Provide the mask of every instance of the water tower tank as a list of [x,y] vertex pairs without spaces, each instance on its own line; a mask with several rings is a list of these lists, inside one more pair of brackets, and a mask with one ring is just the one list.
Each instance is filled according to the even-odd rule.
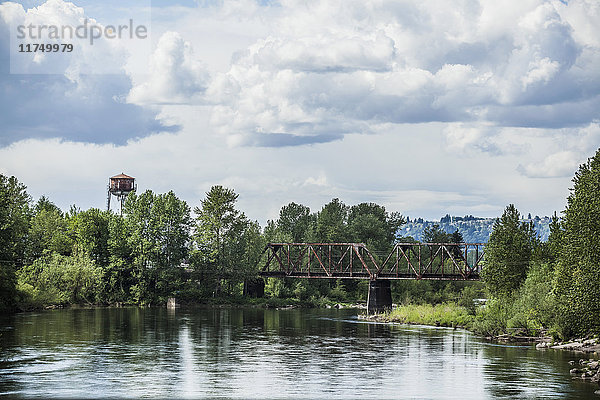
[[110,210],[110,202],[111,196],[116,196],[120,203],[121,213],[123,205],[125,199],[129,193],[136,190],[135,178],[122,173],[109,178],[108,193],[107,205],[107,209]]

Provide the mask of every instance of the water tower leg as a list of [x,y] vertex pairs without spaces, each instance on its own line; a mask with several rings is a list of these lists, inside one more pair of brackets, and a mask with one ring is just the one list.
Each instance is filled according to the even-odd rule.
[[392,306],[391,285],[389,280],[371,280],[369,283],[369,287],[367,305],[367,310],[368,314],[380,313],[387,310],[391,310]]

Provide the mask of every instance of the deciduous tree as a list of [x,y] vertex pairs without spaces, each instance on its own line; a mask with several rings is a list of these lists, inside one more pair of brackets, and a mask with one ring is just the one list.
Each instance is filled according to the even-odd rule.
[[0,173],[0,309],[9,309],[15,307],[16,291],[16,278],[15,273],[17,266],[23,262],[30,215],[29,203],[30,197],[26,191],[26,187],[13,176],[8,178]]
[[574,185],[567,200],[567,205],[562,223],[562,231],[560,237],[560,250],[556,272],[555,289],[560,303],[561,317],[564,333],[568,335],[579,335],[591,333],[600,333],[600,198],[600,148],[596,154],[578,169],[573,180]]

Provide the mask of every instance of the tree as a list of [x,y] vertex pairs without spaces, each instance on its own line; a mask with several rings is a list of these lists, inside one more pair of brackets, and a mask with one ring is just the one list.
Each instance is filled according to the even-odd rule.
[[370,250],[382,252],[389,251],[393,245],[396,239],[396,235],[398,230],[405,221],[399,213],[388,214],[383,206],[378,205],[374,203],[361,203],[350,208],[348,216],[348,234],[351,241],[365,243]]
[[293,243],[305,242],[309,231],[314,221],[314,216],[310,214],[310,209],[306,206],[292,202],[281,208],[277,222],[277,226],[281,231],[284,234],[288,235]]
[[485,249],[485,266],[482,271],[482,276],[486,286],[492,295],[502,295],[511,293],[518,289],[526,277],[532,254],[532,244],[534,240],[535,234],[530,224],[520,222],[520,214],[514,205],[510,204],[506,208],[501,218],[496,219],[488,242]]
[[19,270],[18,286],[20,291],[25,297],[24,302],[37,307],[52,304],[96,303],[101,292],[102,276],[102,270],[89,256],[84,250],[75,248],[72,255],[66,256],[53,252],[36,259],[31,265],[26,266]]
[[582,335],[591,333],[600,334],[600,285],[600,148],[595,156],[579,167],[573,180],[574,185],[567,199],[567,205],[562,223],[559,241],[560,247],[554,287],[558,298],[562,325],[565,335]]
[[16,296],[16,267],[23,262],[30,215],[29,203],[30,197],[26,191],[26,187],[13,176],[9,177],[0,174],[0,310],[14,308]]
[[67,217],[67,225],[68,235],[80,249],[84,250],[100,266],[106,266],[109,260],[108,243],[109,232],[108,225],[109,225],[110,213],[106,211],[102,211],[96,208],[92,208],[85,211],[81,211],[73,207]]
[[423,232],[422,237],[423,242],[428,243],[446,243],[451,242],[450,235],[440,228],[439,224],[434,224],[426,227]]
[[317,214],[316,239],[317,242],[346,242],[348,237],[347,230],[348,207],[342,202],[338,198],[334,198],[327,204],[323,207],[321,211]]
[[201,201],[201,206],[193,209],[197,216],[196,221],[196,231],[194,237],[197,253],[195,259],[197,264],[196,268],[202,268],[203,277],[211,279],[215,283],[214,292],[218,294],[221,290],[221,279],[234,275],[240,259],[243,255],[243,235],[248,226],[248,221],[245,215],[234,207],[239,196],[232,190],[216,184],[206,195],[206,199]]
[[130,294],[131,288],[135,283],[133,273],[134,255],[129,242],[130,230],[127,225],[123,216],[111,213],[110,212],[108,224],[108,235],[107,248],[109,256],[109,262],[104,274],[104,294],[108,302],[127,302],[131,300]]
[[28,237],[29,241],[27,251],[27,258],[31,261],[48,254],[55,253],[65,255],[69,255],[72,250],[74,242],[68,233],[68,225],[65,216],[61,210],[43,195],[34,206],[34,213],[31,219]]
[[137,283],[131,287],[135,301],[143,303],[162,302],[180,288],[182,276],[181,263],[188,256],[188,244],[190,237],[190,210],[185,202],[178,199],[172,191],[165,194],[155,195],[152,191],[148,190],[138,196],[133,192],[128,195],[124,209],[125,221],[129,231],[128,244],[132,251],[134,268],[133,272]]
[[562,224],[555,211],[550,223],[549,226],[550,233],[546,244],[547,250],[547,258],[549,262],[555,263],[559,256],[562,246],[561,242],[563,233]]

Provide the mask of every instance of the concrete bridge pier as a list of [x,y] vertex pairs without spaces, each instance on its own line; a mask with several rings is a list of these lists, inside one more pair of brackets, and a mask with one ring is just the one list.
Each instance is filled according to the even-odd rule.
[[367,303],[367,314],[381,313],[392,308],[392,301],[390,280],[369,280],[369,287]]

